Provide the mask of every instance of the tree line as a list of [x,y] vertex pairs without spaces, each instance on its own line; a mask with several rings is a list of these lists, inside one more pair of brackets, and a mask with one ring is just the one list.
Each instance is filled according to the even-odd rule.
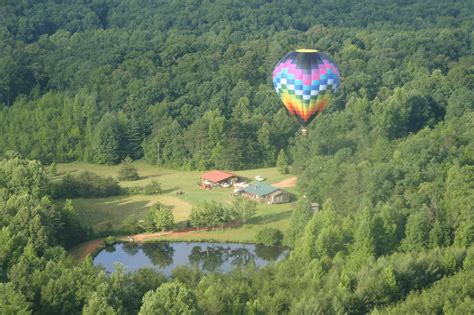
[[[340,66],[344,83],[327,112],[350,108],[354,100],[361,98],[375,104],[374,121],[382,136],[392,139],[434,124],[443,117],[447,105],[438,102],[452,88],[456,91],[451,110],[455,112],[463,108],[454,108],[472,97],[472,87],[463,80],[470,66],[470,31],[472,24],[467,3],[452,1],[438,3],[431,8],[415,1],[394,10],[394,4],[389,1],[374,5],[317,3],[301,1],[291,7],[291,19],[281,13],[289,5],[282,1],[267,2],[255,1],[244,6],[236,1],[211,3],[195,1],[183,5],[171,2],[142,6],[136,2],[122,4],[107,0],[87,2],[75,1],[67,4],[7,2],[5,9],[12,14],[3,20],[0,68],[4,78],[0,83],[0,133],[0,156],[14,149],[27,157],[47,163],[81,160],[115,165],[128,156],[133,159],[144,158],[151,163],[164,166],[197,169],[217,168],[238,169],[275,165],[278,153],[294,141],[298,127],[293,118],[287,116],[271,86],[270,75],[272,68],[285,53],[300,47],[315,47],[330,54]],[[180,18],[170,18],[168,12],[179,12]],[[397,86],[403,89],[390,98]],[[395,107],[400,99],[406,108]],[[62,10],[77,13],[68,17]],[[450,82],[442,85],[437,80],[445,81],[447,76]],[[351,8],[341,12],[338,7]],[[414,112],[409,107],[416,104]],[[445,11],[443,18],[437,15]]]

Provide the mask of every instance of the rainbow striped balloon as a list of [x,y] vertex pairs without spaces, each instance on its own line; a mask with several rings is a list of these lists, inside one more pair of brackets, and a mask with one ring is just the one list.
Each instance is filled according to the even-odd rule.
[[340,83],[339,69],[333,60],[323,53],[310,49],[299,49],[294,52],[290,52],[279,61],[273,72],[273,83],[276,90],[288,111],[294,115],[302,126],[305,127],[326,107],[330,100],[331,94],[336,91]]

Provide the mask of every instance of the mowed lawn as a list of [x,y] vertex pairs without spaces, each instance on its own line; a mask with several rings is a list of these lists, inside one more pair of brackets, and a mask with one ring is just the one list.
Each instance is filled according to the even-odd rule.
[[[95,230],[99,230],[103,228],[109,223],[116,227],[120,226],[124,219],[130,216],[135,216],[142,219],[154,203],[159,202],[171,207],[177,223],[182,222],[188,219],[192,206],[204,201],[214,201],[221,202],[225,205],[230,205],[233,199],[232,188],[218,188],[210,190],[201,189],[198,185],[201,175],[205,172],[197,171],[181,171],[161,168],[139,161],[134,163],[138,170],[141,179],[134,181],[120,181],[120,185],[124,187],[142,187],[154,180],[160,183],[164,193],[158,195],[151,195],[117,196],[105,198],[79,198],[73,199],[73,203],[78,212],[81,222],[90,226]],[[206,233],[201,239],[211,239],[251,241],[259,229],[270,226],[285,230],[288,226],[291,210],[294,205],[290,203],[281,205],[258,205],[256,216],[244,227]],[[81,162],[57,164],[58,178],[68,173],[75,174],[86,170],[105,176],[118,177],[119,166],[110,166],[98,165]],[[247,179],[251,183],[255,176],[259,175],[266,178],[266,183],[272,184],[291,177],[291,175],[279,174],[276,168],[250,170],[232,172]],[[285,188],[288,192],[295,193],[295,188]],[[181,191],[182,195],[177,195],[176,191]]]
[[214,231],[208,231],[179,235],[163,236],[164,239],[171,240],[187,241],[206,240],[213,240],[235,242],[253,242],[258,231],[268,227],[276,228],[284,232],[288,228],[291,214],[295,203],[287,203],[289,204],[273,205],[259,205],[257,209],[257,214],[244,226],[229,228],[222,230],[218,228]]
[[176,197],[167,195],[134,195],[132,196],[116,196],[104,198],[76,198],[72,200],[75,208],[78,212],[80,221],[85,224],[91,227],[96,231],[103,229],[110,223],[113,227],[117,227],[121,225],[124,219],[130,216],[135,216],[138,218],[143,218],[153,204],[159,202],[167,206],[170,206],[173,211],[176,223],[182,222],[188,219],[192,206],[191,204]]

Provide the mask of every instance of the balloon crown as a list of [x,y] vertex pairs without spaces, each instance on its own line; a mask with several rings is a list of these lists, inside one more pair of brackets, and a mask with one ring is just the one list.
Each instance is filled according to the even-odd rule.
[[318,52],[318,50],[312,49],[297,49],[296,52],[307,53],[311,53]]

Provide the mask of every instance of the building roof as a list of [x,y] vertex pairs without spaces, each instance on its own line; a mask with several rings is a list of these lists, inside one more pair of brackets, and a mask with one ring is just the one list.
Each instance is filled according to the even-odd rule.
[[202,179],[207,180],[212,182],[217,183],[219,182],[235,176],[234,174],[222,171],[217,170],[213,170],[206,173],[201,176]]
[[257,183],[255,184],[250,185],[244,189],[244,192],[247,193],[254,194],[261,197],[272,193],[280,189],[268,184],[262,183]]

